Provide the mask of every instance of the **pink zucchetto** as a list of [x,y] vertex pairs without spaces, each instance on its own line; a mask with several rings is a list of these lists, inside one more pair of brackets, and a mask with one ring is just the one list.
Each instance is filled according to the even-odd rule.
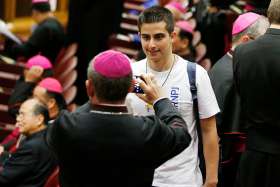
[[48,91],[57,93],[61,94],[63,91],[63,89],[60,83],[57,79],[53,78],[46,78],[44,79],[38,83],[38,86],[44,88]]
[[26,62],[25,67],[29,69],[33,66],[39,66],[43,68],[44,69],[51,69],[53,67],[50,61],[45,57],[41,55],[37,55],[32,57],[27,61],[27,64]]
[[107,50],[97,55],[93,60],[93,69],[98,73],[105,77],[110,78],[121,78],[126,76],[130,74],[132,71],[130,59],[127,56],[120,52],[113,50]]
[[235,35],[243,31],[249,27],[251,25],[257,21],[261,16],[255,13],[249,12],[238,16],[238,17],[235,21],[233,25],[232,31],[232,35]]
[[171,7],[176,9],[182,13],[186,13],[186,10],[184,6],[183,8],[183,6],[180,2],[174,1],[171,2],[166,5],[166,7]]
[[32,4],[37,3],[48,3],[50,1],[46,0],[32,0]]
[[192,26],[191,26],[189,22],[185,21],[177,21],[176,24],[176,26],[180,28],[180,29],[186,31],[184,32],[188,32],[192,34],[194,30]]

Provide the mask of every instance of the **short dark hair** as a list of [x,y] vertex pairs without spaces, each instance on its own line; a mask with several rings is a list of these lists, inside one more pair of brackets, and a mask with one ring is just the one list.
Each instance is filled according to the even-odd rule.
[[62,109],[66,109],[66,102],[62,94],[56,93],[57,92],[52,92],[47,90],[46,92],[47,96],[47,97],[52,98],[54,98],[58,107],[59,111],[64,110]]
[[180,39],[188,39],[190,42],[191,43],[193,39],[193,37],[192,33],[190,33],[186,31],[185,31],[182,29],[180,29],[179,35]]
[[94,70],[92,64],[94,62],[93,60],[89,63],[88,70],[88,79],[92,80],[93,87],[94,87],[97,98],[103,101],[113,101],[111,102],[124,100],[126,96],[128,93],[129,88],[131,87],[132,77],[132,73],[131,73],[124,77],[120,78],[108,78],[103,76]]
[[138,19],[138,26],[139,32],[141,32],[141,28],[144,23],[155,23],[163,21],[166,23],[166,29],[170,35],[173,32],[174,28],[174,19],[172,14],[171,11],[166,8],[158,6],[152,6],[152,7],[145,9],[140,15]]
[[49,119],[49,114],[47,106],[46,106],[39,102],[37,102],[34,106],[33,110],[33,114],[37,116],[38,115],[43,115],[44,119],[44,124],[46,124],[47,126]]
[[51,8],[49,2],[38,2],[40,3],[36,3],[32,4],[31,9],[34,10],[39,11],[37,12],[45,13],[51,11]]
[[269,7],[267,11],[267,15],[270,22],[271,23],[280,24],[280,1],[278,0],[271,0]]
[[190,52],[190,55],[189,55],[191,59],[189,59],[187,60],[194,61],[195,61],[196,54],[196,50],[192,43],[193,38],[193,34],[189,32],[185,31],[181,29],[180,30],[178,34],[178,35],[181,40],[186,39],[190,40],[189,41],[189,43],[188,47]]

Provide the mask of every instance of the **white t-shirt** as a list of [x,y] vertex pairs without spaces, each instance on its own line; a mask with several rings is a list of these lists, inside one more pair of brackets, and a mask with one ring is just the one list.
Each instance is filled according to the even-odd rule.
[[[166,80],[165,84],[163,86],[164,93],[172,102],[179,111],[186,122],[187,123],[189,132],[192,138],[191,144],[183,152],[169,160],[155,170],[153,186],[166,187],[202,187],[202,176],[199,168],[198,149],[198,141],[193,110],[193,105],[188,76],[187,71],[187,61],[176,55],[176,60],[174,66],[171,71],[168,78],[167,78],[169,71],[157,72],[148,67],[146,69],[146,59],[133,63],[133,71],[134,75],[140,75],[147,72],[154,74],[157,81],[160,85]],[[208,118],[218,113],[219,109],[211,84],[207,73],[201,66],[197,65],[196,70],[196,81],[199,113],[200,119]],[[135,94],[129,93],[126,99],[127,106],[130,111],[137,115],[149,115],[154,114],[153,108],[140,99]]]

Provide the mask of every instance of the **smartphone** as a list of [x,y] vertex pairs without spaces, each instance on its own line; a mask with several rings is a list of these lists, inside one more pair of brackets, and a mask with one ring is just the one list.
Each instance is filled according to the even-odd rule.
[[144,94],[144,92],[142,88],[140,86],[136,79],[140,79],[139,78],[142,80],[143,79],[139,76],[134,76],[135,82],[134,80],[134,84],[133,93],[137,93]]

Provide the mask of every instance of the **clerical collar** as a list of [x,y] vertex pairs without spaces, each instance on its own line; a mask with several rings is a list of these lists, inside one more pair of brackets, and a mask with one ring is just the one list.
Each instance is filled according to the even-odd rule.
[[233,56],[233,50],[231,48],[227,53],[227,54],[231,59]]
[[91,107],[91,112],[95,113],[110,114],[131,114],[128,111],[126,106],[124,105],[102,105],[92,104]]

